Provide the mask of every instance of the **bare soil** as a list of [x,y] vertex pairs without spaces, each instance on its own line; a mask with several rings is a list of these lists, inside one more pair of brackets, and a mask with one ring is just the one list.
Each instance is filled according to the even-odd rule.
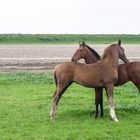
[[[0,45],[0,71],[44,71],[53,70],[56,65],[65,61],[70,61],[71,58],[75,51],[78,47],[78,44],[72,44],[68,45]],[[140,45],[123,45],[123,47],[125,50],[125,52],[130,61],[140,61]],[[96,45],[89,44],[89,46],[90,46],[96,50],[100,55],[102,55],[104,48],[108,45],[104,44]]]

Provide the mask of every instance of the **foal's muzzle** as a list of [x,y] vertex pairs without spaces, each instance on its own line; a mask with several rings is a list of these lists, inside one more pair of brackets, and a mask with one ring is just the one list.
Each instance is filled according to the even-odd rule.
[[129,63],[129,59],[126,59],[125,63]]
[[75,58],[73,56],[71,59],[72,62],[76,62]]
[[129,59],[125,58],[124,60],[123,58],[124,63],[129,63]]

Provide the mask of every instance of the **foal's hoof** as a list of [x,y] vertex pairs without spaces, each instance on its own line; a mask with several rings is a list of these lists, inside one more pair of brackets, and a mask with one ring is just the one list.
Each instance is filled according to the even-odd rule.
[[98,118],[98,114],[94,111],[92,114],[95,118],[95,119]]
[[111,119],[115,122],[116,122],[120,121],[116,118]]
[[96,120],[97,119],[100,118],[96,115],[94,116]]
[[50,111],[50,116],[52,120],[55,119],[55,114],[51,112]]
[[98,117],[102,118],[104,115],[104,113],[101,113],[99,114],[95,112],[93,114],[95,118],[100,118]]
[[53,121],[55,118],[55,116],[51,115],[50,116]]
[[104,115],[104,113],[101,113],[100,115],[101,119]]

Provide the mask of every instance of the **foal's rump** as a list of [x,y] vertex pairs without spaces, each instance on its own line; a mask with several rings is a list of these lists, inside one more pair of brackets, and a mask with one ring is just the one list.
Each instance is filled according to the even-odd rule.
[[108,68],[110,66],[106,64],[106,65],[100,62],[98,62],[94,64],[86,64],[75,62],[64,62],[55,68],[55,72],[57,79],[57,81],[62,83],[62,84],[66,83],[75,82],[81,85],[88,87],[103,87],[107,86],[104,84],[108,84],[116,81],[117,77],[117,73],[112,67]]
[[140,87],[140,63],[140,62],[131,62],[127,64],[126,63],[126,67],[129,79],[130,80],[134,83],[135,83],[139,84]]

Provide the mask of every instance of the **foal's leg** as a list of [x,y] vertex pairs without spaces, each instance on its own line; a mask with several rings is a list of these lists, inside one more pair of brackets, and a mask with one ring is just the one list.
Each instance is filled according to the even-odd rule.
[[67,84],[59,84],[58,83],[57,88],[53,96],[51,108],[50,115],[52,119],[54,119],[56,115],[56,111],[58,103],[61,97],[64,92],[68,87],[68,85],[69,87],[71,83]]
[[101,94],[100,99],[100,111],[101,109],[100,117],[103,117],[104,113],[103,104],[103,90],[104,89],[100,88],[100,96]]
[[95,117],[98,117],[98,112],[99,114],[98,108],[100,103],[100,107],[101,111],[100,117],[102,117],[104,113],[103,112],[103,92],[102,88],[95,88],[95,107],[96,105]]
[[117,121],[118,121],[118,120],[115,113],[114,107],[113,94],[113,85],[111,84],[112,85],[108,85],[106,88],[107,97],[109,106],[109,112],[112,120]]

